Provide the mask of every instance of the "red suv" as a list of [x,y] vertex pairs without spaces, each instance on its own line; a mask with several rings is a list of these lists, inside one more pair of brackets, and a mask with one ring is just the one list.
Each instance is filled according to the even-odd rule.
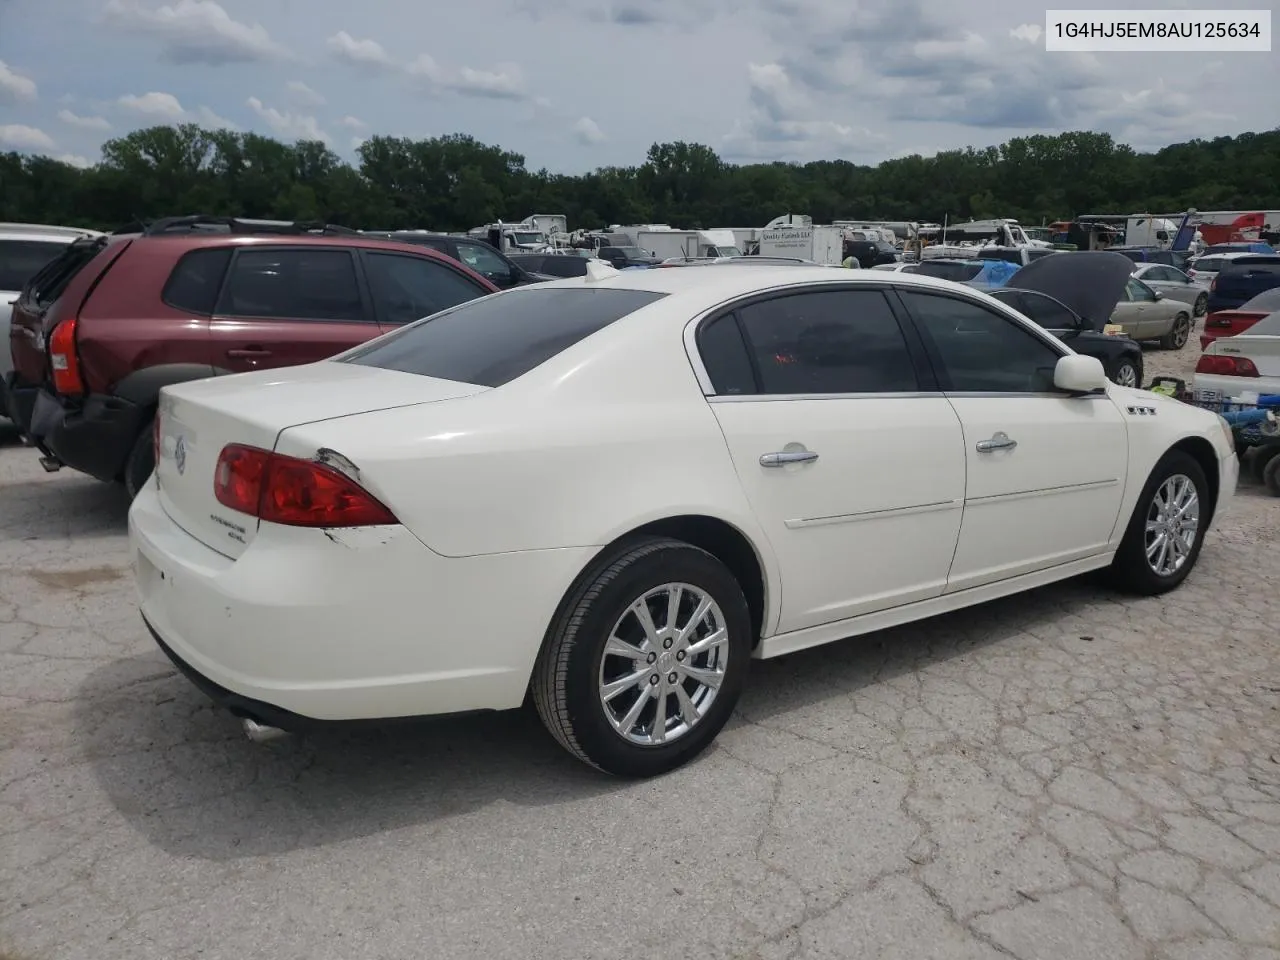
[[422,246],[375,239],[335,226],[185,216],[158,221],[139,231],[76,241],[32,278],[14,304],[10,336],[14,370],[0,386],[19,430],[42,451],[41,464],[50,472],[68,466],[104,481],[122,481],[132,497],[153,470],[151,427],[159,390],[166,385],[218,375],[319,361],[418,318],[496,291],[495,285],[451,258]]

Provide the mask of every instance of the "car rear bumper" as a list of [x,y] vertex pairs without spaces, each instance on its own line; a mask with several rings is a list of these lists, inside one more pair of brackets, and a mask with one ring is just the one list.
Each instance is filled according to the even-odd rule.
[[204,691],[237,712],[285,729],[309,722],[387,719],[519,707],[543,637],[564,592],[595,551],[592,547],[448,558],[433,553],[405,528],[385,526],[342,531],[264,525],[238,559],[228,558],[186,533],[163,511],[154,476],[132,502],[129,525],[138,598],[143,619],[168,656]]
[[57,396],[45,388],[35,392],[27,425],[23,430],[45,454],[62,464],[101,480],[110,481],[119,478],[134,444],[151,419],[151,409],[116,397],[92,394],[82,400],[70,401]]

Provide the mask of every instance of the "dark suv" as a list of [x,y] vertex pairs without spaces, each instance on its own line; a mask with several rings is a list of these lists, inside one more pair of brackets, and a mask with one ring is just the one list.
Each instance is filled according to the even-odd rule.
[[11,346],[15,370],[1,385],[19,430],[42,451],[41,465],[51,471],[68,466],[105,481],[122,481],[132,497],[148,477],[153,467],[151,428],[159,390],[166,385],[212,376],[319,361],[411,321],[495,291],[497,287],[460,263],[427,248],[367,237],[341,227],[201,217],[170,218],[130,232],[75,241],[28,282],[13,307]]
[[364,231],[365,235],[393,240],[398,242],[419,245],[435,250],[463,264],[483,276],[497,287],[503,289],[556,279],[552,276],[535,272],[518,263],[514,262],[485,241],[475,238],[416,231]]

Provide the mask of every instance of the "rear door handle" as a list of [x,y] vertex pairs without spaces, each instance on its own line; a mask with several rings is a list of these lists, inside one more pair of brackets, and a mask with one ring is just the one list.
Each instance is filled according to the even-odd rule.
[[976,448],[978,452],[990,452],[1002,449],[1011,449],[1016,448],[1017,442],[1009,437],[1005,432],[996,432],[991,439],[980,441],[976,443]]
[[760,456],[760,464],[764,467],[780,467],[793,463],[800,463],[816,461],[820,455],[816,452],[805,450],[798,451],[786,451],[767,453]]
[[227,356],[231,358],[257,358],[268,357],[272,355],[272,351],[262,348],[235,348],[227,350]]

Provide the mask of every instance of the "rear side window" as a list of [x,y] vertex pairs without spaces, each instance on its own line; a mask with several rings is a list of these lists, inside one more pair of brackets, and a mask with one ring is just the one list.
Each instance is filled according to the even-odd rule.
[[270,247],[261,249],[241,249],[233,264],[218,308],[222,315],[249,318],[316,320],[357,322],[365,319],[353,257],[349,250],[325,248],[295,249]]
[[211,315],[216,307],[218,295],[226,269],[233,252],[230,248],[212,248],[192,251],[181,258],[171,274],[162,293],[163,301],[173,307],[201,315]]
[[791,294],[751,304],[738,310],[742,330],[758,371],[763,393],[776,395],[911,392],[920,389],[915,368],[900,327],[883,293],[873,290],[840,290]]
[[40,241],[24,240],[0,240],[0,291],[20,291],[27,282],[64,250],[67,245],[67,241]]
[[530,286],[469,302],[380,338],[343,355],[340,361],[495,388],[516,379],[587,337],[667,295],[645,291],[577,288],[551,289]]
[[734,314],[728,314],[713,320],[698,331],[697,338],[698,351],[716,395],[748,395],[757,393],[756,379],[751,359],[736,318]]
[[60,296],[78,273],[102,251],[106,244],[104,239],[97,238],[89,240],[76,241],[65,247],[62,253],[46,264],[22,288],[24,297],[41,307],[51,304]]

